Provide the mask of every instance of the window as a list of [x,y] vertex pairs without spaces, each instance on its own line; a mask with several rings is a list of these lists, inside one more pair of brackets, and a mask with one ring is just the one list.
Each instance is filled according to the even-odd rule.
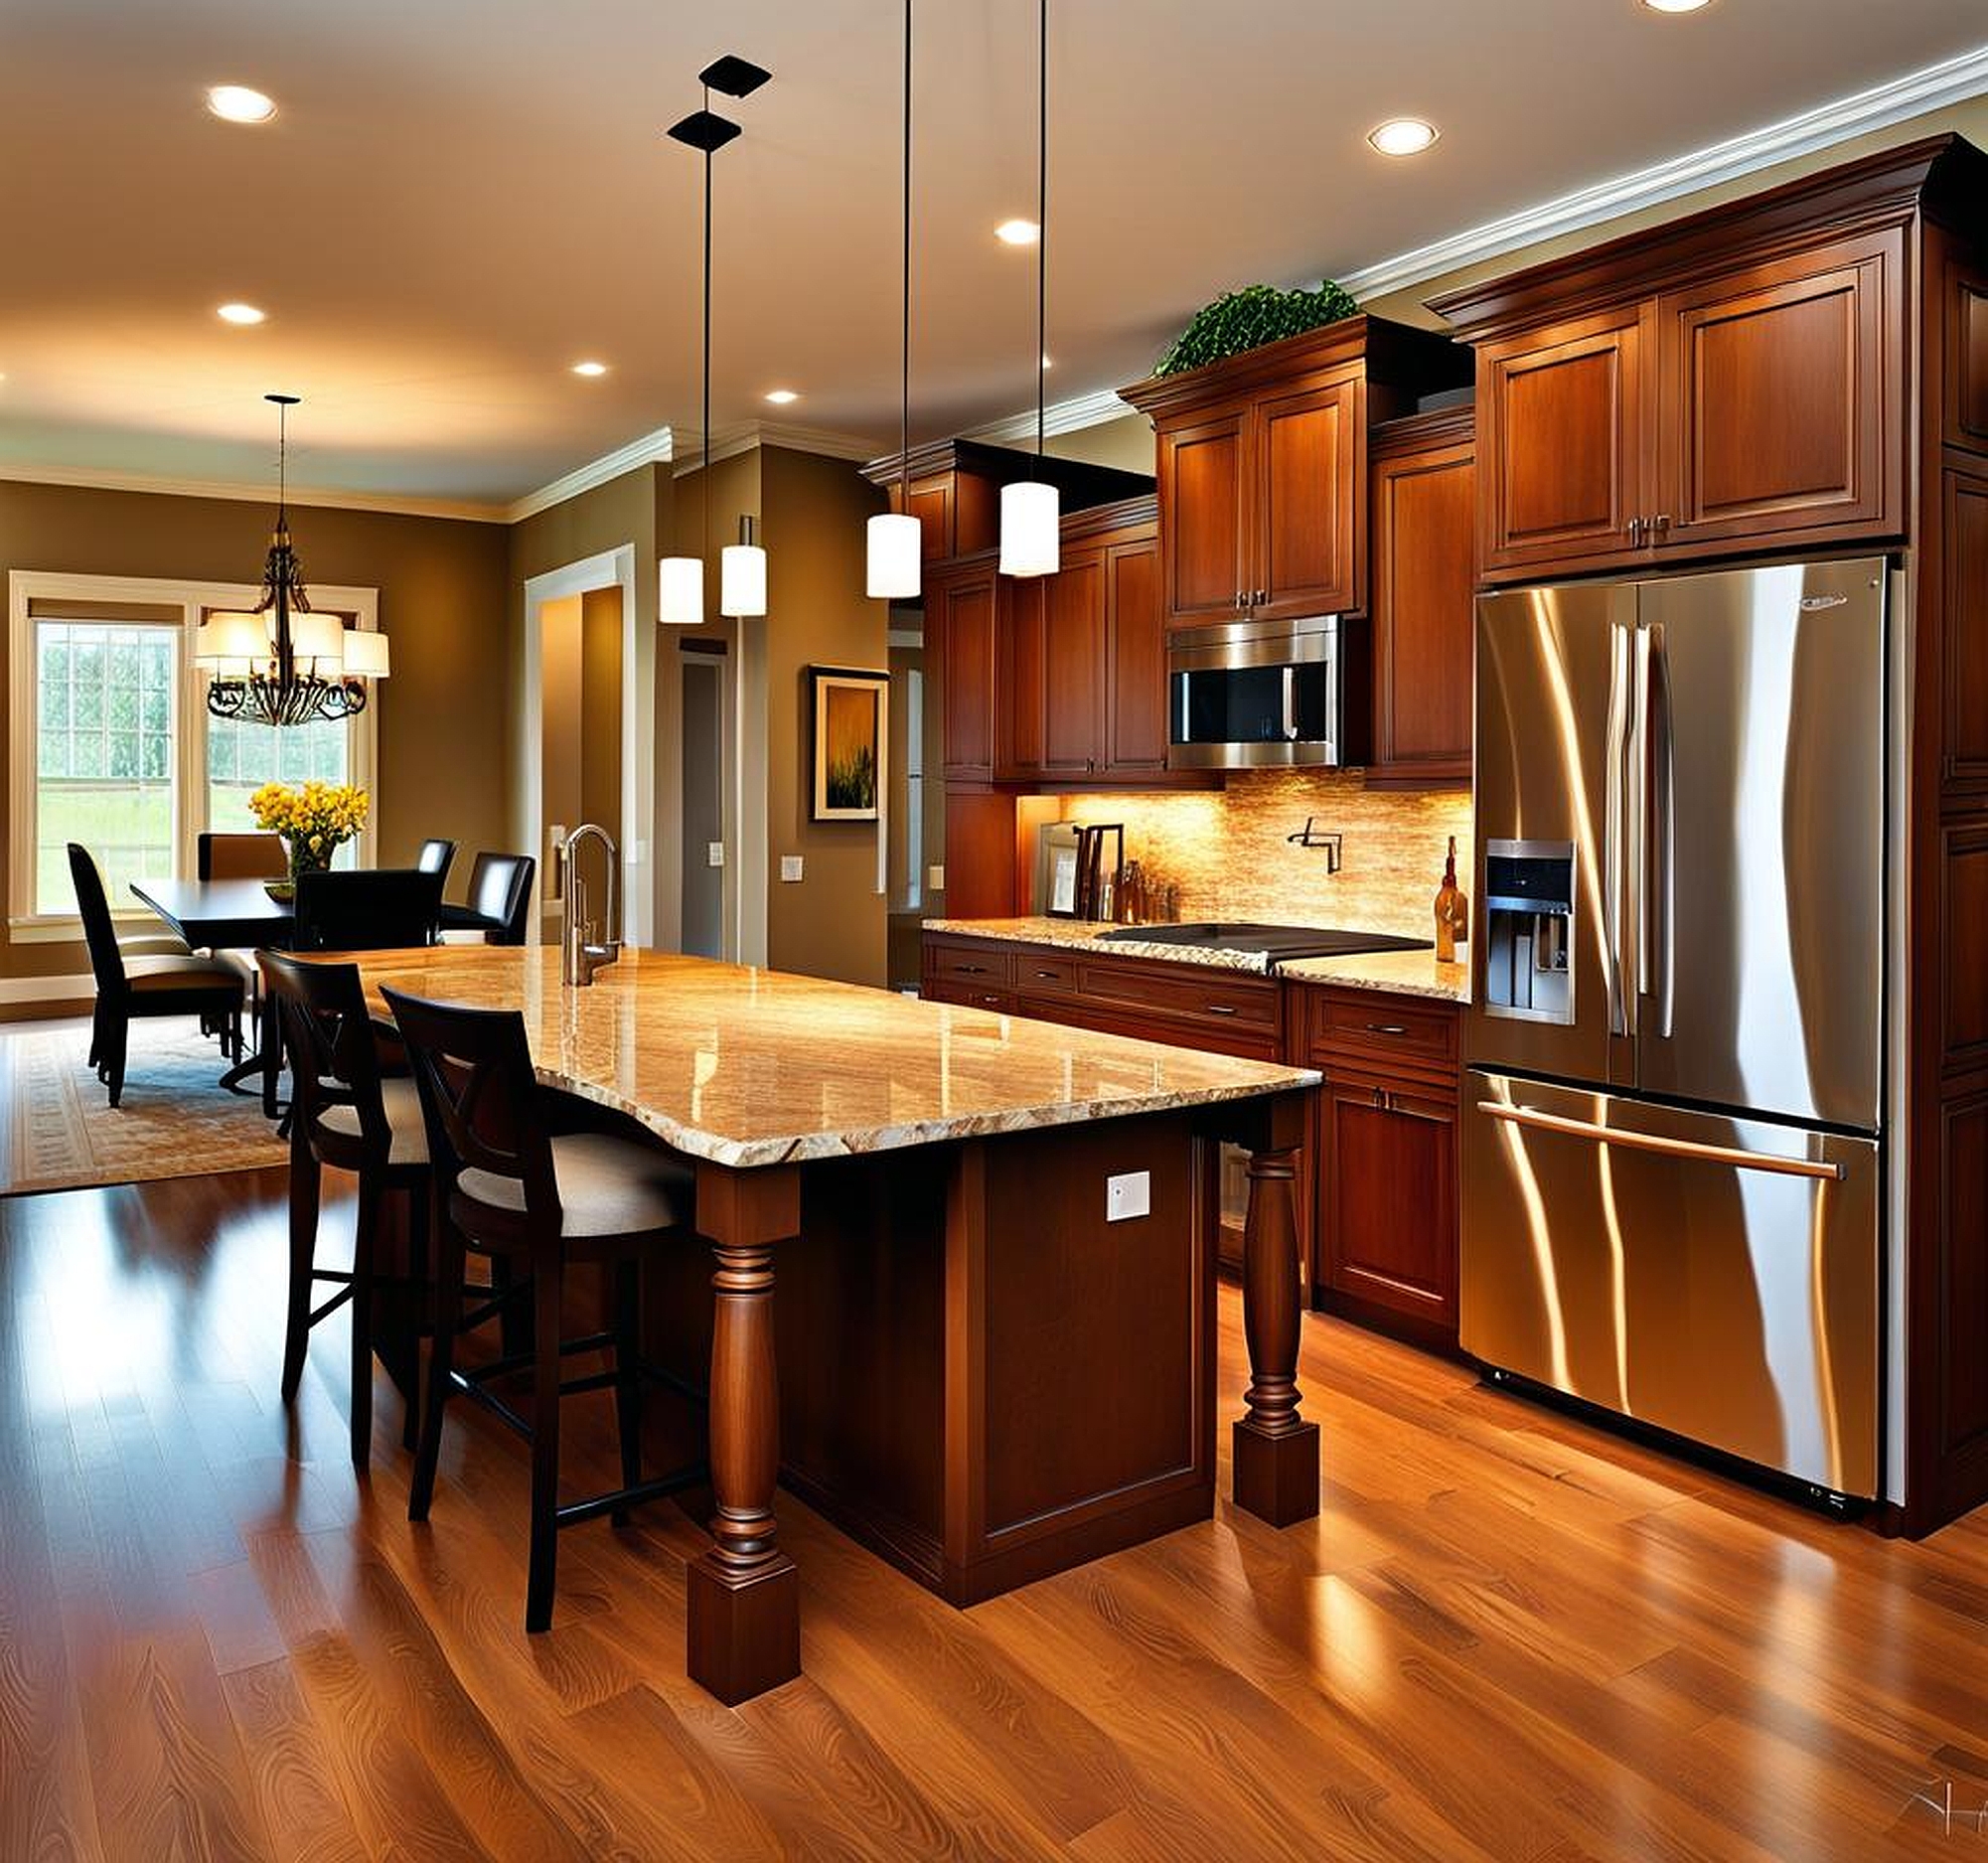
[[[372,783],[375,723],[371,710],[354,719],[279,729],[211,718],[191,658],[192,631],[205,611],[252,606],[259,591],[243,586],[164,584],[136,579],[15,572],[9,576],[11,650],[9,913],[17,928],[49,920],[52,936],[74,936],[75,901],[66,849],[74,841],[89,848],[100,865],[114,911],[136,909],[128,888],[134,878],[193,874],[200,832],[253,829],[246,799],[266,780]],[[326,588],[320,605],[371,627],[378,611],[375,591]],[[371,857],[371,830],[341,853],[341,863],[365,864]]]

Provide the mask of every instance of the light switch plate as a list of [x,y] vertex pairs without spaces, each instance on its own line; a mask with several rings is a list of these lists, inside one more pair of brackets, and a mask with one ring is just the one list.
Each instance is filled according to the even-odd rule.
[[946,887],[946,870],[944,864],[930,864],[927,869],[927,886],[930,891],[943,892]]
[[722,841],[707,842],[707,865],[712,868],[722,868],[725,863],[725,847]]
[[780,877],[783,882],[798,882],[804,879],[804,855],[782,855],[780,863]]
[[1150,1212],[1150,1172],[1146,1170],[1109,1176],[1107,1180],[1107,1222],[1116,1222],[1148,1216]]

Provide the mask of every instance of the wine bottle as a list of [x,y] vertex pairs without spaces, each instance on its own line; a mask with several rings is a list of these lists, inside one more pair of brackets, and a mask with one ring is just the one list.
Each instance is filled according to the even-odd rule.
[[1449,839],[1445,869],[1442,882],[1434,902],[1434,913],[1436,924],[1436,954],[1438,962],[1453,964],[1456,960],[1456,945],[1468,939],[1468,899],[1457,885],[1455,872],[1456,843],[1453,836]]

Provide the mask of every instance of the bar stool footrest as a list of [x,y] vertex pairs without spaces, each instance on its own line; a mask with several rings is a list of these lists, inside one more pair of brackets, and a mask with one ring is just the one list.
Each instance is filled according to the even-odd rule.
[[698,1462],[662,1476],[646,1480],[557,1508],[554,1516],[555,1526],[563,1529],[627,1507],[670,1496],[709,1480],[708,1463]]

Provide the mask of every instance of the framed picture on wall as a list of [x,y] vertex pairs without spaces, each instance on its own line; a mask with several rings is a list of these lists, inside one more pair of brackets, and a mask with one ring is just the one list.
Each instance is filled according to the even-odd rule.
[[885,779],[889,673],[883,671],[816,666],[810,668],[813,750],[812,819],[818,822],[875,822],[880,820]]

